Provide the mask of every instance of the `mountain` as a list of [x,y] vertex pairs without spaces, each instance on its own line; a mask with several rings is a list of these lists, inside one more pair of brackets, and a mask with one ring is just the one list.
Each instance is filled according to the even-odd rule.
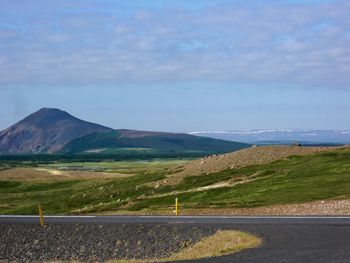
[[13,154],[36,153],[53,153],[59,151],[65,144],[73,139],[92,133],[101,132],[106,132],[111,130],[110,128],[84,121],[74,117],[66,112],[58,109],[44,108],[30,115],[7,129],[0,132],[0,154]]
[[264,144],[290,144],[295,142],[299,142],[303,144],[346,144],[350,143],[350,130],[319,130],[305,129],[301,130],[295,129],[283,129],[279,130],[260,130],[238,131],[199,132],[192,132],[189,134],[208,137],[232,141],[237,141],[249,143]]
[[120,153],[120,151],[131,151],[134,149],[138,151],[160,153],[192,153],[209,154],[230,152],[249,147],[250,145],[243,143],[232,142],[210,138],[178,133],[152,132],[129,130],[115,130],[105,133],[97,133],[84,136],[73,140],[66,144],[62,151],[64,153]]
[[73,154],[82,153],[89,153],[116,154],[120,156],[161,156],[164,154],[184,154],[203,155],[215,153],[226,153],[251,146],[248,144],[178,133],[151,132],[128,130],[116,130],[106,127],[81,120],[59,109],[43,108],[5,130],[0,132],[0,154],[65,153]]

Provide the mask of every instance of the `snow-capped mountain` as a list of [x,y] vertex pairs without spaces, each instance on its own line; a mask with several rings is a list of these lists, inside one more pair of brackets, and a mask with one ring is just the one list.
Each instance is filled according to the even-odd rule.
[[277,143],[292,143],[297,142],[309,144],[323,144],[327,143],[342,144],[346,144],[350,143],[350,130],[318,130],[304,129],[300,130],[296,129],[273,129],[269,130],[246,130],[224,131],[200,131],[190,132],[190,134],[201,136],[210,137],[220,139],[250,143],[263,143],[261,144],[270,143],[274,144]]

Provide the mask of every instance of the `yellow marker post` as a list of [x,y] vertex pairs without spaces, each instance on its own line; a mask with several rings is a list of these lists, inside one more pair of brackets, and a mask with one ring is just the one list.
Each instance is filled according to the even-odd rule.
[[177,217],[179,214],[179,207],[178,198],[176,198],[175,201],[175,213]]
[[42,205],[39,204],[38,206],[39,208],[40,222],[41,227],[44,227],[45,226],[43,213],[43,209]]

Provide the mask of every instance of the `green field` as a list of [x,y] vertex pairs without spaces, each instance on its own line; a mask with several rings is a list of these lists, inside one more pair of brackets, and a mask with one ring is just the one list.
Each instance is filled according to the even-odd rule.
[[49,169],[66,170],[88,171],[101,172],[116,173],[131,174],[149,172],[153,173],[157,171],[166,169],[166,168],[178,166],[189,160],[187,159],[154,159],[150,160],[121,161],[113,162],[115,161],[91,162],[78,162],[58,163],[42,164],[37,166],[40,167]]
[[[339,149],[332,152],[306,156],[295,156],[269,164],[227,170],[217,173],[199,176],[188,177],[178,185],[155,187],[148,183],[164,179],[169,171],[168,168],[181,164],[181,161],[173,160],[160,160],[152,162],[139,161],[115,163],[111,162],[73,163],[61,163],[41,164],[41,166],[56,169],[69,169],[69,167],[82,167],[93,170],[103,169],[108,172],[122,172],[134,174],[123,178],[88,179],[80,180],[70,179],[39,182],[9,180],[0,182],[0,214],[36,214],[37,203],[43,203],[46,214],[95,213],[109,211],[113,212],[128,211],[139,212],[148,211],[154,212],[172,208],[175,196],[180,198],[182,208],[209,208],[255,207],[279,204],[300,203],[318,200],[350,198],[350,149]],[[198,191],[200,187],[213,185],[225,181],[227,185],[220,188]]]

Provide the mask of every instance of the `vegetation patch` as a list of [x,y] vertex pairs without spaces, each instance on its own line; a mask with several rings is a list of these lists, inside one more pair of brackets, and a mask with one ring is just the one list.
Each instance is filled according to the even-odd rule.
[[155,259],[129,260],[123,260],[111,261],[111,263],[136,263],[159,262],[168,262],[184,260],[196,260],[206,258],[215,257],[232,254],[240,251],[245,249],[254,248],[260,246],[263,241],[259,238],[250,234],[239,231],[231,230],[219,230],[213,235],[204,238],[198,242],[191,246],[184,248],[167,258]]

